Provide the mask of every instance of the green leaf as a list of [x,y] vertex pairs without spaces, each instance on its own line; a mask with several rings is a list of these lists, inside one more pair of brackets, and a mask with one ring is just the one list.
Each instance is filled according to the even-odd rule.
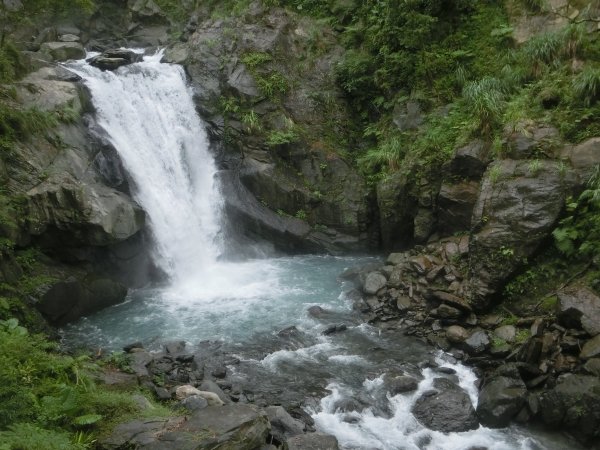
[[76,425],[82,426],[89,425],[93,424],[101,420],[103,416],[98,414],[86,414],[88,415],[83,415],[75,418],[73,422]]

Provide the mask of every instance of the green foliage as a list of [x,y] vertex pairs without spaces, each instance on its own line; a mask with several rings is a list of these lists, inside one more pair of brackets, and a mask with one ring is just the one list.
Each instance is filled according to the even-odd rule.
[[138,408],[129,393],[108,390],[97,386],[86,374],[98,369],[86,356],[72,357],[56,353],[56,345],[48,341],[41,335],[32,335],[14,319],[0,321],[0,418],[0,434],[1,449],[82,449],[93,440],[93,434],[119,420],[138,412]]
[[58,122],[54,114],[33,109],[22,110],[12,104],[0,101],[0,154],[11,151],[13,146],[16,141],[21,141],[33,134],[41,134],[56,126]]
[[262,95],[270,99],[275,99],[280,96],[285,94],[288,91],[289,87],[288,83],[286,79],[280,72],[274,72],[267,75],[260,75],[256,76],[256,81],[258,88]]
[[579,197],[576,201],[569,201],[567,205],[567,216],[559,222],[559,226],[552,232],[557,249],[566,256],[571,258],[586,259],[592,258],[600,252],[600,166],[597,166],[588,183],[588,187]]
[[156,3],[166,15],[168,17],[175,22],[181,24],[185,22],[189,16],[189,11],[185,8],[185,3],[178,0],[154,0]]
[[588,107],[597,101],[600,97],[600,68],[596,67],[586,66],[582,71],[574,77],[572,83],[574,92],[577,98],[583,102],[584,106]]
[[251,52],[246,54],[242,58],[242,62],[251,70],[252,70],[269,62],[273,59],[268,53],[262,52]]
[[478,121],[478,125],[483,134],[489,135],[493,128],[498,125],[504,106],[506,95],[503,84],[497,78],[485,77],[479,80],[467,83],[463,90],[463,96],[468,108]]
[[32,424],[26,423],[18,423],[9,427],[7,431],[0,431],[0,450],[76,450],[83,450],[85,447],[71,441],[71,437],[68,433],[59,431],[48,430]]
[[11,82],[20,77],[24,71],[24,67],[21,62],[20,54],[14,45],[10,42],[6,42],[5,45],[0,47],[0,83],[6,83]]
[[292,129],[286,130],[275,130],[270,132],[267,137],[267,145],[274,147],[275,146],[283,145],[298,142],[300,138],[296,131]]
[[262,130],[258,116],[254,110],[250,110],[242,115],[242,122],[246,127],[246,132],[251,133]]
[[516,334],[515,341],[517,344],[521,344],[527,341],[530,337],[530,331],[527,329],[523,330],[519,330]]
[[305,210],[301,209],[296,212],[295,217],[302,220],[306,220],[307,218],[307,214]]

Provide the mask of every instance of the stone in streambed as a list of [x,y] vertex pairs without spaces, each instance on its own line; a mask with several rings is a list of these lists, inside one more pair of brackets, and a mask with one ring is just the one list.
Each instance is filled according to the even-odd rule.
[[369,295],[373,295],[377,293],[381,288],[385,287],[387,280],[385,276],[379,272],[370,272],[366,277],[363,286],[363,291]]
[[286,441],[288,450],[339,450],[337,439],[333,436],[321,433],[308,433],[300,435],[291,438]]
[[582,328],[589,333],[592,337],[600,334],[600,298],[591,289],[584,287],[574,286],[558,292],[557,315],[560,323],[569,328]]
[[130,50],[120,49],[110,49],[97,56],[91,58],[87,60],[89,64],[103,70],[115,70],[120,67],[126,65],[136,62],[140,62],[143,58],[143,56]]
[[451,325],[446,331],[446,337],[448,341],[454,344],[461,344],[469,338],[469,334],[467,330],[461,326],[455,325]]
[[285,440],[291,437],[302,434],[305,428],[302,422],[293,418],[282,406],[270,406],[264,409],[271,425],[271,435],[276,438],[280,442],[285,442]]
[[417,419],[421,423],[428,428],[436,431],[449,432],[461,432],[476,429],[479,425],[475,411],[467,393],[455,384],[444,378],[435,378],[433,385],[436,390],[428,395],[423,395],[417,400],[412,409],[412,413]]
[[510,422],[522,408],[526,401],[527,389],[525,383],[523,382],[516,367],[510,374],[512,376],[495,376],[486,382],[480,393],[477,409],[477,414],[480,420],[483,425],[496,428],[508,426]]
[[500,339],[505,342],[510,343],[514,342],[516,335],[516,328],[512,325],[505,325],[497,328],[493,331],[494,336]]
[[585,343],[582,349],[580,354],[580,358],[587,359],[595,357],[600,356],[600,334]]
[[432,316],[441,318],[442,319],[456,319],[460,318],[463,314],[461,311],[451,306],[443,304],[436,308],[431,310],[430,313]]
[[484,352],[490,345],[490,341],[487,335],[483,330],[473,332],[468,339],[464,341],[464,346],[466,351],[470,354],[479,354]]
[[391,376],[387,375],[384,381],[384,385],[387,391],[393,396],[403,393],[414,391],[418,388],[419,381],[414,378],[409,376],[404,375],[396,376]]
[[181,405],[187,410],[192,412],[203,409],[209,406],[208,400],[203,397],[199,395],[193,395],[182,400]]

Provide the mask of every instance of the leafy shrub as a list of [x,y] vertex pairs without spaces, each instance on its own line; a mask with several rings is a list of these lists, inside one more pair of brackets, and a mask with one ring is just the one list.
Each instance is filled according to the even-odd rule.
[[467,83],[463,90],[463,96],[468,108],[479,122],[479,126],[484,134],[489,134],[493,127],[497,125],[501,117],[502,112],[505,105],[505,97],[506,99],[505,87],[501,81],[496,78],[489,77],[485,77],[480,80]]
[[285,130],[281,131],[271,131],[267,138],[267,144],[270,146],[275,146],[288,144],[298,142],[300,136],[293,130]]
[[583,102],[584,105],[588,107],[595,103],[600,97],[600,69],[596,67],[585,67],[584,70],[575,76],[572,82],[574,93],[579,100]]
[[7,431],[0,431],[0,450],[19,450],[23,449],[32,450],[42,449],[47,450],[83,450],[85,447],[71,442],[70,435],[64,432],[48,430],[32,424],[26,423],[20,423],[10,426]]
[[251,70],[263,65],[268,62],[272,61],[272,57],[268,53],[262,52],[252,52],[245,54],[242,58],[242,62]]
[[568,216],[561,220],[558,227],[552,232],[557,249],[568,257],[583,259],[592,258],[600,252],[600,166],[597,166],[588,184],[588,188],[582,193],[576,201],[572,201],[567,204]]
[[289,88],[288,83],[284,76],[278,72],[274,72],[268,75],[257,76],[256,80],[258,88],[262,95],[270,99],[273,99],[278,96],[283,95],[287,92]]

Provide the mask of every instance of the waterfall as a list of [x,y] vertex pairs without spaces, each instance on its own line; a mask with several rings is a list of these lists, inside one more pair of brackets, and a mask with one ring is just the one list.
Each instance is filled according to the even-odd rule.
[[123,163],[134,183],[134,198],[144,208],[155,241],[154,260],[168,275],[174,284],[183,283],[214,267],[223,246],[219,239],[221,198],[215,178],[216,170],[214,159],[209,151],[206,131],[196,112],[184,71],[181,66],[160,63],[162,53],[145,57],[145,61],[120,68],[117,72],[101,71],[79,60],[70,67],[83,77],[92,94],[98,123],[118,152]]

